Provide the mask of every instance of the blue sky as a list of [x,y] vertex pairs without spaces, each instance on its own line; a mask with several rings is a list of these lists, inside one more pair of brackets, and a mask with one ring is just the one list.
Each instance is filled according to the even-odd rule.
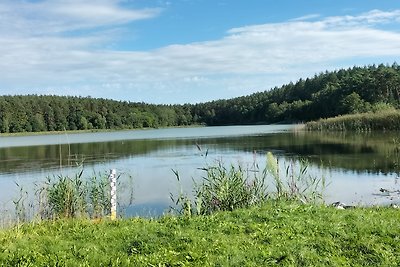
[[322,71],[361,65],[400,62],[400,0],[371,1],[367,0],[282,0],[278,1],[264,0],[0,0],[0,94],[48,94],[90,96],[137,102],[172,104],[177,103],[194,103],[246,95],[311,76]]

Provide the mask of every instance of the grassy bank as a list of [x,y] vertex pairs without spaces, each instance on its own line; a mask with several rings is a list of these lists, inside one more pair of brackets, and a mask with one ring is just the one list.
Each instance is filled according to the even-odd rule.
[[335,117],[334,118],[322,119],[318,121],[310,122],[306,123],[305,127],[307,130],[320,131],[360,131],[358,132],[367,131],[381,130],[388,131],[400,131],[400,110],[387,110],[374,113],[364,113],[347,115]]
[[384,208],[359,208],[343,210],[315,205],[306,205],[289,202],[278,202],[270,201],[259,207],[241,209],[230,212],[218,212],[212,215],[189,217],[164,217],[158,220],[138,219],[128,219],[116,221],[62,220],[26,224],[0,232],[0,261],[2,266],[232,266],[400,266],[400,213],[398,209]]

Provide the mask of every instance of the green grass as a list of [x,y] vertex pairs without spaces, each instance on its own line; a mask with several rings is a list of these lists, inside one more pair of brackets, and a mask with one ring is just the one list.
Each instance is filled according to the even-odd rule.
[[375,113],[365,113],[346,115],[336,117],[332,118],[322,119],[318,121],[310,122],[306,123],[305,127],[307,130],[322,131],[356,131],[360,132],[369,131],[379,130],[390,131],[400,131],[400,110],[390,109],[392,110],[387,110],[379,111]]
[[228,212],[218,212],[211,215],[190,217],[180,216],[165,217],[155,220],[137,218],[114,221],[99,221],[68,219],[25,224],[0,232],[0,262],[2,266],[400,266],[400,210],[388,208],[359,208],[343,210],[323,206],[298,204],[293,202],[270,201],[262,206]]

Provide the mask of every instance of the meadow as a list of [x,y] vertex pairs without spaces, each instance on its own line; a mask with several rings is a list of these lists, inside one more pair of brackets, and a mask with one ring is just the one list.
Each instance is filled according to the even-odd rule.
[[158,219],[148,219],[136,218],[111,221],[107,219],[90,220],[84,219],[64,219],[34,223],[26,223],[0,232],[0,262],[2,266],[400,266],[400,211],[393,208],[358,208],[342,210],[322,205],[299,204],[298,202],[268,201],[262,205],[230,211],[223,211],[205,216],[165,216]]

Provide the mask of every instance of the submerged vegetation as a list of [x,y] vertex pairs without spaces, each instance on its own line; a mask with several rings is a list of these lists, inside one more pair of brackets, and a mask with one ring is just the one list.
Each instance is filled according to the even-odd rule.
[[387,131],[400,131],[400,110],[389,109],[389,110],[380,111],[376,113],[368,112],[370,113],[363,113],[339,116],[334,118],[322,119],[318,121],[312,122],[308,122],[305,126],[306,130],[323,131],[349,131],[364,132],[376,130]]
[[21,96],[0,96],[0,133],[35,132],[50,131],[108,129],[128,129],[150,127],[182,126],[199,124],[212,125],[254,124],[259,123],[302,122],[348,114],[372,111],[380,106],[400,108],[400,66],[395,63],[391,66],[385,65],[361,67],[356,67],[318,74],[311,78],[303,79],[266,91],[227,100],[218,100],[205,103],[177,105],[159,105],[79,97],[39,96],[35,95]]

